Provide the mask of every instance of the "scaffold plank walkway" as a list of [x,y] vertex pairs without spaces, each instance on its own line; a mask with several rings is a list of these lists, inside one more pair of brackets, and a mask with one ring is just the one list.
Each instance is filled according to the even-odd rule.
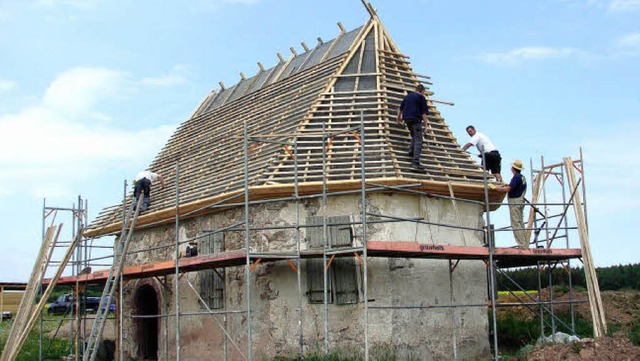
[[[410,242],[392,242],[371,241],[367,242],[367,254],[371,257],[394,257],[465,260],[484,260],[489,258],[489,249],[485,247],[455,246],[435,244],[421,244]],[[581,249],[564,249],[538,248],[523,250],[515,248],[495,248],[493,257],[499,267],[508,267],[533,265],[540,261],[556,261],[582,257]],[[189,272],[215,268],[238,266],[246,264],[246,250],[236,250],[214,254],[209,254],[179,259],[178,266],[182,272]],[[124,279],[133,279],[153,277],[175,273],[176,265],[175,260],[166,261],[125,267],[122,272]],[[92,283],[104,283],[108,277],[109,270],[103,270],[86,275],[62,277],[57,284]],[[267,255],[251,254],[250,258],[256,262],[260,258],[262,262],[287,260],[292,258],[293,254],[275,253]],[[314,258],[322,256],[322,250],[301,251],[301,258]],[[362,254],[362,248],[353,248],[351,252],[347,251],[338,253],[335,256],[342,257]]]

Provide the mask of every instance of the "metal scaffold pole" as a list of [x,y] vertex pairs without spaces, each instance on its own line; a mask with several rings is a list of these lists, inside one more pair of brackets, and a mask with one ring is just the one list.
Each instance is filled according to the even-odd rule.
[[364,301],[364,318],[365,356],[365,361],[369,361],[369,335],[368,331],[369,319],[368,296],[368,277],[367,244],[366,197],[366,186],[365,149],[365,137],[364,114],[361,109],[360,116],[360,136],[361,140],[360,149],[361,173],[361,208],[362,230],[363,259],[364,259],[363,281],[364,285],[363,289]]
[[175,167],[176,174],[175,185],[176,208],[175,213],[175,260],[176,258],[175,267],[174,283],[175,293],[175,318],[176,350],[176,361],[180,361],[180,289],[179,285],[180,275],[179,263],[180,257],[179,244],[179,201],[180,197],[179,188],[179,182],[180,168],[178,162]]
[[[39,324],[40,331],[39,338],[39,360],[43,360],[43,351],[42,347],[43,341],[43,322],[42,317],[40,317]],[[42,230],[41,239],[44,239],[45,232],[45,228],[46,206],[46,199],[47,198],[43,199],[42,220]],[[42,291],[42,285],[40,285],[40,288],[39,293],[43,292]]]
[[[489,252],[488,268],[489,272],[489,282],[490,296],[492,315],[493,336],[494,352],[494,359],[499,361],[499,356],[497,332],[496,301],[496,284],[494,268],[494,257],[495,241],[491,234],[491,222],[490,218],[491,206],[488,193],[487,171],[483,169],[483,176],[484,192],[486,211],[486,219],[485,236],[488,244]],[[483,151],[482,156],[482,164],[486,164],[485,154]]]
[[[123,293],[124,281],[123,276],[124,275],[120,274],[119,291],[119,303],[118,312],[119,324],[120,326],[118,332],[119,342],[118,346],[119,356],[119,360],[124,360],[124,351],[122,346],[124,341],[124,336],[122,330],[124,318],[123,303]],[[121,234],[124,235],[124,228],[126,217],[126,209],[127,185],[127,180],[124,180],[123,187],[122,216],[122,221],[123,229]],[[115,248],[114,251],[115,254]]]
[[247,122],[245,119],[243,130],[244,167],[244,207],[245,211],[244,218],[245,240],[246,257],[245,270],[246,296],[247,318],[247,356],[248,360],[252,360],[252,345],[251,322],[251,287],[250,283],[251,279],[250,272],[250,262],[251,258],[250,237],[249,212],[249,182],[248,159],[248,147]]
[[322,187],[323,233],[323,282],[324,286],[323,291],[323,303],[324,325],[324,354],[328,356],[329,350],[328,312],[328,280],[327,257],[328,240],[327,217],[327,173],[326,169],[327,165],[326,152],[327,150],[326,125],[324,121],[322,124],[322,162],[323,166]]
[[302,321],[303,317],[302,302],[302,296],[301,255],[300,207],[299,190],[298,167],[298,137],[296,134],[294,137],[294,184],[295,210],[296,216],[295,225],[295,229],[297,253],[297,267],[296,271],[298,292],[297,295],[298,319],[298,331],[299,353],[300,358],[304,355],[303,340],[303,328]]

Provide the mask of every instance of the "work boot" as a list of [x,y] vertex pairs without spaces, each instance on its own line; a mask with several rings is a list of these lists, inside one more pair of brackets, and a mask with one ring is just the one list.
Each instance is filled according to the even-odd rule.
[[143,203],[141,208],[141,212],[142,212],[146,211],[149,207],[149,205],[150,201],[148,197],[146,197],[143,199]]
[[425,168],[418,162],[414,162],[416,161],[412,162],[412,168],[418,171],[425,171]]

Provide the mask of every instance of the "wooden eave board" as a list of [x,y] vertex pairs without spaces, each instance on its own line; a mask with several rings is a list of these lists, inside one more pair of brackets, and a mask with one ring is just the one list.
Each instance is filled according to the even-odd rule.
[[[220,208],[207,208],[215,204],[235,204],[243,202],[244,198],[239,199],[233,197],[244,192],[241,190],[235,190],[230,192],[180,205],[180,216],[186,218],[217,212]],[[367,182],[388,186],[401,186],[409,184],[421,184],[411,189],[438,195],[449,196],[449,190],[447,181],[427,181],[409,177],[401,179],[391,178],[367,179]],[[253,187],[249,189],[249,201],[267,200],[293,196],[295,187],[291,184],[273,184]],[[144,213],[139,216],[137,223],[138,229],[151,225],[155,226],[173,222],[176,214],[176,207],[171,207],[159,211]],[[462,198],[479,201],[484,201],[484,189],[482,184],[452,182],[452,187],[456,196]],[[122,229],[121,220],[117,218],[100,226],[87,229],[83,234],[87,237],[92,237],[118,233]],[[360,179],[355,180],[327,182],[328,192],[355,191],[362,188]],[[297,190],[300,195],[317,195],[323,192],[323,181],[300,183]],[[504,197],[504,193],[490,192],[490,203],[501,203]],[[385,190],[386,193],[392,190]]]

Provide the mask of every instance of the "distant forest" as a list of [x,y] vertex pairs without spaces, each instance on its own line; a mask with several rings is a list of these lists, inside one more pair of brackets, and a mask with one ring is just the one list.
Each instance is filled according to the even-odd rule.
[[[631,264],[629,265],[624,265],[596,268],[596,273],[601,291],[610,290],[633,289],[640,290],[640,264]],[[519,286],[526,290],[537,290],[539,285],[538,282],[538,271],[536,267],[503,272],[496,272],[496,278],[499,290],[517,290],[518,288],[509,279],[513,279]],[[569,274],[568,269],[558,266],[551,270],[551,278],[553,286],[569,287]],[[572,287],[586,288],[585,275],[582,267],[571,268],[570,271]],[[545,265],[540,274],[541,288],[547,288],[549,284],[549,272]]]

